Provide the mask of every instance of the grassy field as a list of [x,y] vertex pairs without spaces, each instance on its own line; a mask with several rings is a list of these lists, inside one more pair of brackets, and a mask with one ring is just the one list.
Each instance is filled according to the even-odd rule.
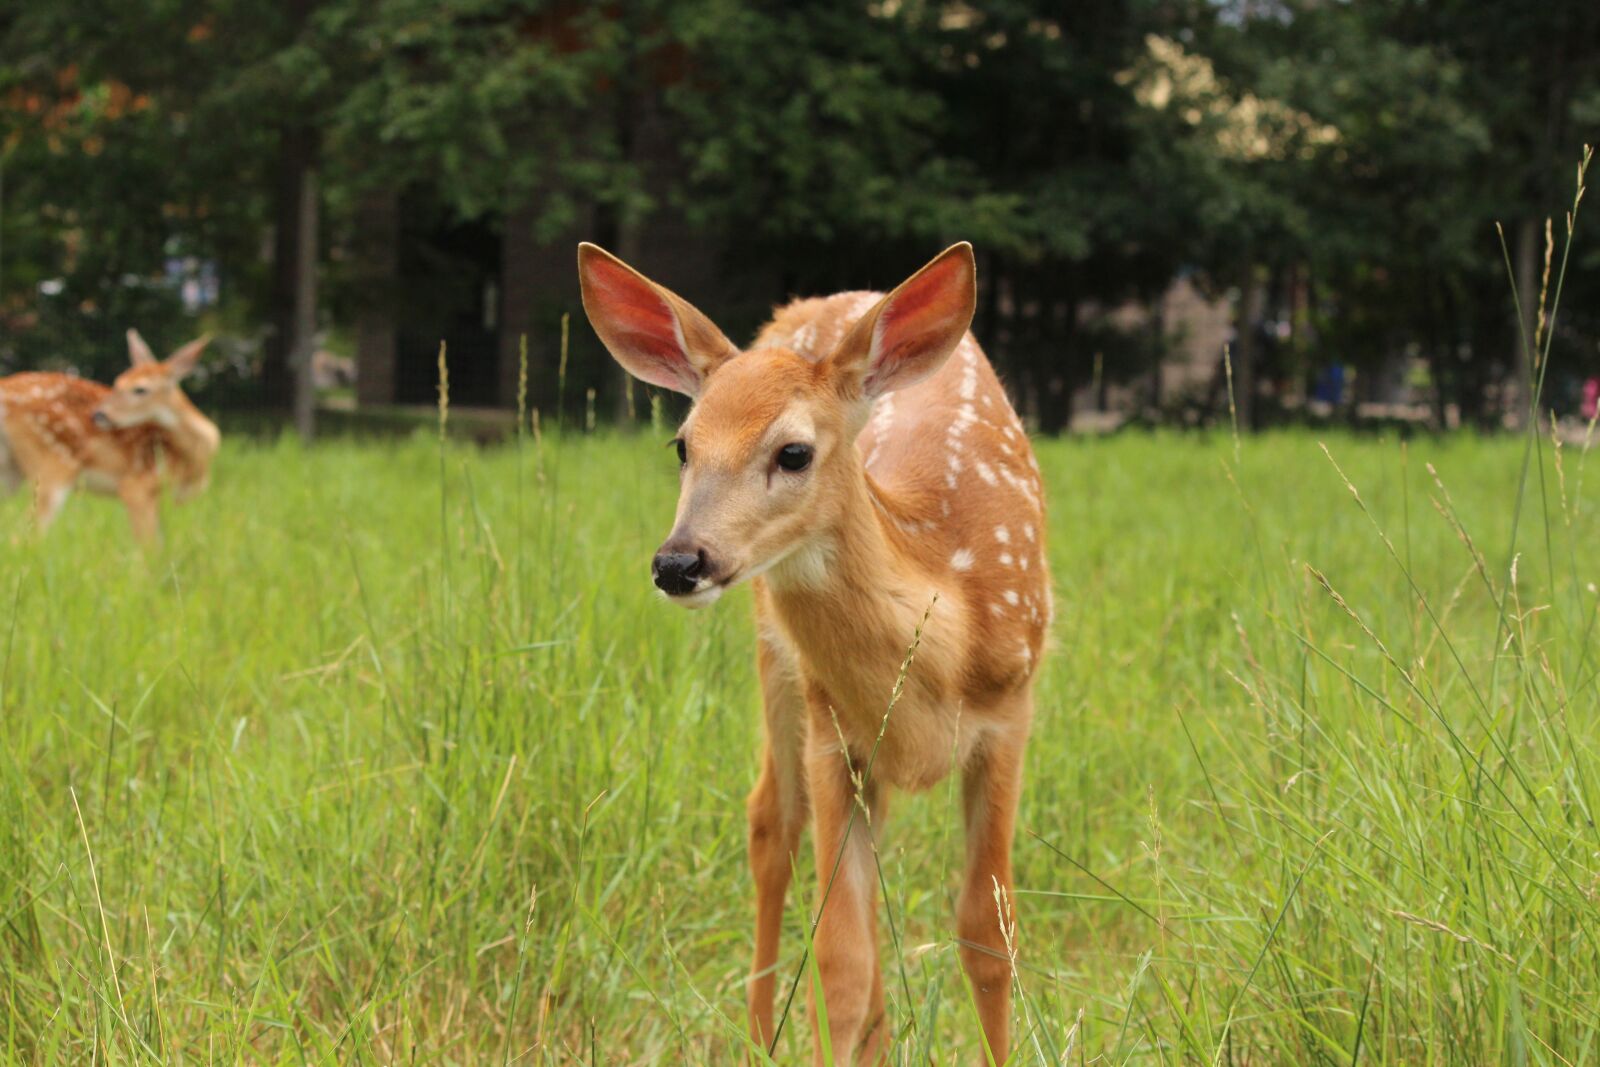
[[[226,445],[209,494],[168,514],[167,549],[147,563],[131,546],[116,504],[75,498],[45,543],[8,539],[0,565],[0,1047],[8,1063],[737,1063],[752,919],[742,814],[760,740],[747,591],[693,616],[652,596],[647,560],[671,520],[674,460],[648,433],[480,451],[433,442]],[[1310,435],[1246,439],[1165,436],[1043,443],[1059,621],[1043,678],[1017,846],[1020,942],[1017,1063],[1580,1064],[1600,1061],[1600,869],[1595,624],[1600,469],[1543,445],[1523,478],[1525,440],[1327,441],[1359,501]],[[897,944],[883,940],[898,1064],[976,1062],[975,1030],[951,936],[961,844],[957,793],[946,786],[898,802],[881,853]],[[781,982],[794,975],[815,896],[808,853],[791,904]],[[809,1055],[803,979],[778,1060]],[[21,495],[0,506],[5,533],[24,527]]]

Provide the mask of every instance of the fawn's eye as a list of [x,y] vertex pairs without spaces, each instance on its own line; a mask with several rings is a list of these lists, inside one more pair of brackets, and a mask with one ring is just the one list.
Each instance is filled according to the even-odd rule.
[[670,444],[674,446],[676,451],[680,467],[687,465],[687,450],[686,441],[681,438],[675,438]]
[[791,472],[797,472],[805,470],[811,463],[814,451],[810,445],[792,443],[781,446],[776,455],[777,466],[783,470]]
[[136,396],[145,396],[149,391],[148,387],[141,385],[136,385],[131,388],[132,394]]

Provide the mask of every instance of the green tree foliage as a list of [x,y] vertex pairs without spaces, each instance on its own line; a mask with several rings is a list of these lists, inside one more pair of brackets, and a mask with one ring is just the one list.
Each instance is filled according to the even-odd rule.
[[[1600,88],[1600,8],[1565,0],[1545,5],[1382,2],[1333,6],[1307,0],[1274,6],[1270,16],[1224,21],[1206,42],[1231,81],[1302,110],[1337,131],[1337,137],[1256,169],[1276,204],[1277,238],[1255,255],[1275,279],[1299,269],[1314,293],[1305,359],[1346,362],[1370,371],[1402,354],[1426,359],[1436,384],[1436,402],[1456,401],[1466,415],[1488,419],[1486,386],[1520,377],[1515,311],[1495,224],[1502,223],[1532,327],[1542,262],[1543,220],[1554,215],[1558,237],[1580,147],[1600,136],[1600,122],[1584,109]],[[1595,369],[1594,320],[1571,319],[1560,355],[1573,372]],[[1597,287],[1592,273],[1574,274],[1567,307],[1582,307]]]
[[[223,263],[227,321],[265,340],[270,373],[291,299],[295,174],[316,180],[323,324],[346,324],[362,305],[362,239],[375,200],[436,226],[472,226],[492,237],[513,224],[551,240],[577,229],[621,245],[649,219],[673,218],[720,249],[725,296],[696,294],[737,332],[785,294],[889,283],[943,241],[973,239],[985,282],[979,325],[1003,369],[1047,430],[1064,422],[1071,391],[1092,379],[1144,381],[1170,340],[1160,316],[1117,313],[1150,307],[1180,273],[1212,296],[1234,296],[1247,421],[1255,383],[1293,394],[1330,361],[1376,373],[1411,355],[1430,366],[1438,397],[1476,413],[1517,366],[1515,320],[1493,223],[1500,220],[1528,302],[1543,258],[1543,218],[1560,212],[1570,162],[1600,131],[1600,7],[1576,0],[1547,3],[1136,0],[936,2],[932,0],[642,0],[619,6],[508,0],[224,0],[206,5],[59,0],[0,10],[0,92],[6,183],[0,214],[0,309],[12,325],[0,360],[58,360],[99,371],[121,321],[136,317],[162,336],[186,329],[156,276],[164,258],[193,254]],[[1596,368],[1595,275],[1580,261],[1558,350],[1566,367]],[[36,295],[49,279],[62,280],[58,296]]]

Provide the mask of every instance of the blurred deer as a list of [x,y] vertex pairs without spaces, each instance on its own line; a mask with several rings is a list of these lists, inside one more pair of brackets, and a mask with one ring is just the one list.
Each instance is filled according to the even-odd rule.
[[[676,440],[682,480],[675,525],[653,560],[654,584],[675,603],[701,608],[746,579],[753,583],[766,728],[762,772],[748,802],[749,856],[756,886],[755,958],[748,986],[749,1034],[764,1047],[775,1043],[773,993],[782,915],[795,852],[809,811],[822,907],[814,942],[833,1062],[879,1061],[888,1036],[876,933],[874,841],[885,825],[887,787],[925,790],[956,768],[962,773],[967,849],[955,931],[989,1053],[1000,1064],[1008,1056],[1013,939],[1011,848],[1037,671],[1052,612],[1040,475],[1028,439],[989,363],[968,330],[975,305],[975,266],[969,244],[954,245],[889,294],[850,293],[789,303],[742,352],[689,303],[593,245],[582,244],[578,256],[585,310],[608,351],[635,377],[695,399]],[[907,651],[928,613],[899,701],[885,718]],[[825,1062],[820,1033],[815,1062]]]
[[216,426],[196,409],[178,385],[194,368],[209,338],[203,337],[188,343],[160,362],[136,330],[130,329],[126,335],[132,364],[110,387],[67,374],[35,372],[0,378],[0,490],[9,492],[25,480],[33,486],[36,527],[47,529],[75,486],[119,497],[125,504],[134,535],[148,545],[159,539],[159,501],[164,474],[180,500],[204,488],[221,437]]

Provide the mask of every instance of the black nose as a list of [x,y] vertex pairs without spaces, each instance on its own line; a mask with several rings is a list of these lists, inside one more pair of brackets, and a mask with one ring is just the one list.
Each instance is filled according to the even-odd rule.
[[705,551],[701,550],[693,554],[673,551],[659,552],[652,561],[652,573],[655,585],[670,596],[683,596],[693,591],[699,578],[706,570]]
[[92,415],[92,421],[99,429],[110,429],[112,426],[111,420],[102,412],[97,409]]

